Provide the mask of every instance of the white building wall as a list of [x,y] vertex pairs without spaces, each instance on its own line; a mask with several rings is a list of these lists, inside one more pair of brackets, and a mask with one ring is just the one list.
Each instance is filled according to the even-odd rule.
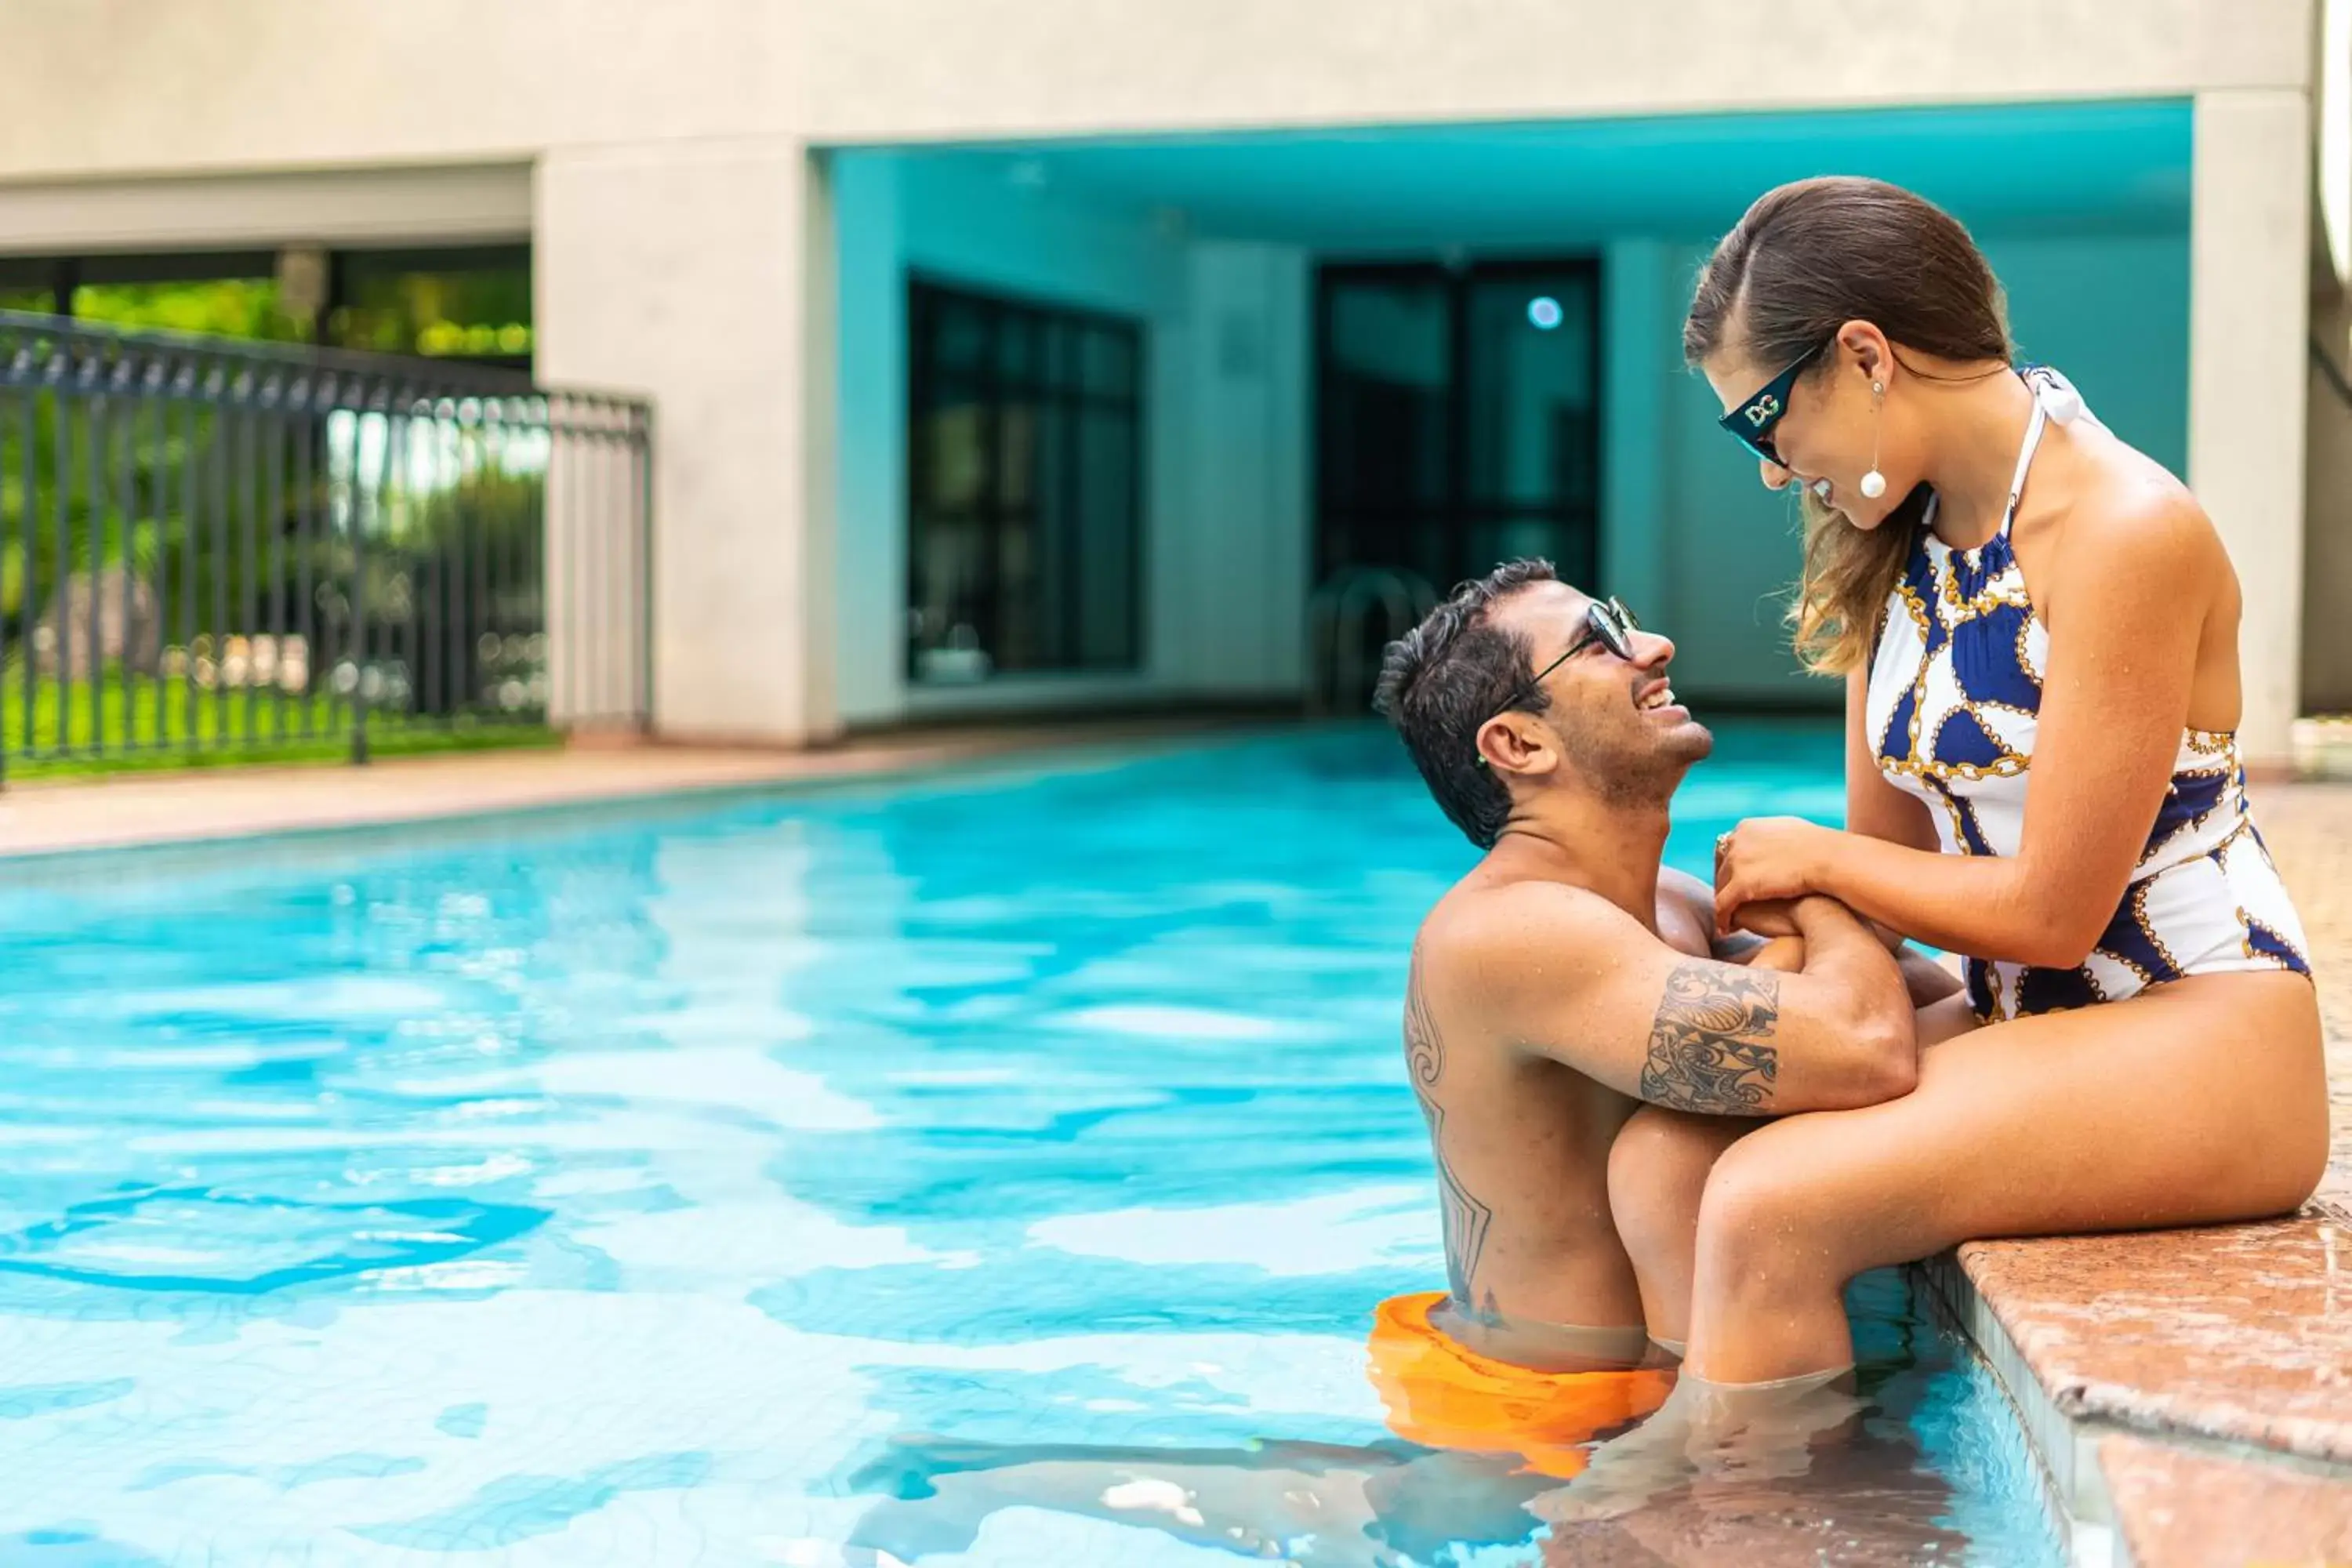
[[[825,205],[805,173],[806,145],[1888,105],[2198,96],[2195,385],[2188,463],[2267,620],[2248,630],[2249,748],[2280,752],[2294,697],[2301,544],[2303,299],[2294,237],[2307,216],[2311,0],[2000,0],[1933,14],[1871,0],[1693,0],[1670,9],[1512,1],[1466,8],[1415,0],[1154,0],[1107,9],[1090,0],[669,0],[654,26],[637,0],[436,0],[343,8],[323,49],[313,0],[241,0],[233,29],[208,0],[13,0],[11,111],[0,120],[0,203],[43,215],[37,247],[188,242],[211,194],[264,180],[535,166],[541,362],[546,375],[650,391],[659,399],[656,710],[673,733],[793,742],[891,714],[899,591],[895,484],[843,400],[902,408],[903,351],[887,311],[844,313],[844,374],[803,374],[832,319]],[[1297,531],[1296,559],[1304,559],[1304,441],[1275,438],[1305,398],[1270,369],[1259,418],[1241,384],[1213,431],[1182,422],[1222,346],[1202,337],[1195,289],[1248,291],[1251,263],[1199,261],[1175,237],[1092,234],[1124,268],[1035,249],[1005,205],[928,191],[917,202],[962,212],[954,224],[897,220],[942,267],[1144,310],[1155,324],[1150,681],[1185,683],[1183,614],[1234,614],[1270,647],[1297,637],[1230,597],[1232,556],[1202,524],[1203,478],[1224,451],[1264,454],[1217,477],[1207,509],[1267,518],[1259,543]],[[1611,378],[1657,403],[1655,457],[1639,463],[1641,419],[1615,409],[1605,523],[1607,570],[1655,584],[1692,669],[1719,696],[1794,690],[1774,608],[1759,591],[1792,570],[1787,521],[1712,427],[1705,387],[1641,363],[1634,318],[1609,306]],[[383,203],[354,218],[381,240],[491,233],[496,176],[401,216]],[[2147,394],[2135,379],[2097,389],[2099,351],[2064,353],[2065,321],[2024,335],[2117,411]],[[1656,341],[1671,355],[1688,236],[1662,243]],[[1238,635],[1214,641],[1197,684],[1214,689],[1253,644]],[[844,267],[841,298],[869,300],[883,277]],[[836,427],[849,437],[837,477],[823,467]],[[1261,300],[1273,321],[1286,290],[1268,283]]]
[[794,143],[686,142],[550,154],[539,166],[535,282],[539,372],[551,381],[646,389],[656,399],[654,614],[655,708],[667,734],[721,742],[795,741],[827,732],[832,698],[823,646],[806,634],[827,616],[811,599],[830,590],[830,509],[809,506],[812,475],[803,444],[830,419],[806,406],[809,195],[805,152]]
[[0,119],[0,179],[128,177],[274,168],[530,161],[551,148],[780,135],[824,144],[1210,129],[2168,96],[2234,89],[2306,89],[2313,42],[2311,0],[1981,0],[1968,8],[1890,5],[1880,0],[1680,0],[1673,5],[1499,0],[1472,6],[1411,0],[667,0],[655,12],[637,0],[407,0],[400,5],[341,5],[322,33],[317,0],[237,0],[230,26],[217,0],[9,0],[10,111]]
[[0,250],[19,254],[135,249],[268,247],[296,242],[344,246],[506,241],[528,238],[533,226],[532,169],[528,161],[501,164],[469,164],[60,183],[0,184]]

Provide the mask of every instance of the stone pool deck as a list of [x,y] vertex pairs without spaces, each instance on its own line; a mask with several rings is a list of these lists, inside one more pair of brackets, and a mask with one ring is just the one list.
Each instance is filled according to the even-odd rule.
[[839,783],[1007,759],[1027,751],[1164,742],[1235,725],[1232,719],[1175,716],[1123,721],[949,728],[903,731],[804,752],[610,742],[557,749],[526,749],[386,758],[362,767],[329,763],[114,775],[89,780],[11,782],[0,795],[0,859],[162,844],[192,844],[266,835],[323,833],[425,821],[467,819],[640,799]]
[[[2019,1406],[2074,1521],[2076,1562],[2100,1568],[2352,1568],[2352,782],[2261,786],[2256,809],[2309,929],[2328,1028],[2335,1136],[2330,1171],[2316,1197],[2297,1216],[2263,1225],[2117,1236],[1971,1244],[1926,1267],[1927,1276],[1983,1349]],[[317,833],[706,792],[750,791],[974,764],[1033,749],[1182,739],[1213,721],[1159,720],[931,731],[801,753],[646,746],[385,760],[371,766],[244,770],[15,786],[0,795],[0,858],[283,833]]]
[[2334,1140],[2329,1170],[2315,1197],[2294,1217],[2256,1226],[1966,1245],[1926,1270],[2003,1377],[2076,1524],[2077,1562],[2124,1568],[2352,1568],[2352,782],[2258,786],[2256,814],[2307,926],[2328,1036]]

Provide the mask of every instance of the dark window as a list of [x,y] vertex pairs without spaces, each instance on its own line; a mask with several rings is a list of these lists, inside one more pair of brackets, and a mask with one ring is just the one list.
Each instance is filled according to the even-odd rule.
[[914,281],[909,295],[908,674],[913,680],[944,684],[1014,672],[1134,669],[1139,664],[1143,342],[1138,323]]
[[1597,581],[1600,482],[1598,266],[1586,259],[1473,263],[1469,266],[1329,264],[1319,269],[1317,500],[1318,574],[1356,566],[1404,567],[1442,591],[1512,556],[1547,555],[1569,580],[1591,588]]

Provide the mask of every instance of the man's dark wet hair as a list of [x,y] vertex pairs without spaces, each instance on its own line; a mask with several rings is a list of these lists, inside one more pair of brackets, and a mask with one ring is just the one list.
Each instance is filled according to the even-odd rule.
[[1549,561],[1531,559],[1508,562],[1480,579],[1464,583],[1413,629],[1387,647],[1373,706],[1394,725],[1434,798],[1450,819],[1481,849],[1493,847],[1508,816],[1511,803],[1506,784],[1479,761],[1475,737],[1489,718],[1509,710],[1544,712],[1549,700],[1533,679],[1532,647],[1526,637],[1494,624],[1489,612],[1499,600],[1529,585],[1559,580]]

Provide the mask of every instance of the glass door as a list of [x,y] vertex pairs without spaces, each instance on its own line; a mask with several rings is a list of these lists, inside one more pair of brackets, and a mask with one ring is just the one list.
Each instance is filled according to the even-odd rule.
[[1571,581],[1592,585],[1598,566],[1599,439],[1598,281],[1595,263],[1573,258],[1444,267],[1436,264],[1328,265],[1318,273],[1318,351],[1317,580],[1350,566],[1400,567],[1420,575],[1440,592],[1510,557],[1542,555]]

